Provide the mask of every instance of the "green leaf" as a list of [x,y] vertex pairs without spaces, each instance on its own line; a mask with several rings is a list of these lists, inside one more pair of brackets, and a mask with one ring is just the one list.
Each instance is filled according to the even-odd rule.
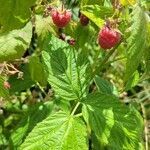
[[147,31],[147,21],[146,16],[143,10],[138,6],[136,6],[133,11],[132,14],[132,19],[131,34],[129,38],[127,40],[127,58],[126,71],[125,80],[127,81],[134,73],[138,67],[141,61],[144,54],[144,52],[146,49]]
[[3,128],[4,130],[2,123],[3,125],[2,121],[3,123],[2,118],[4,117],[1,117],[0,120],[1,120],[0,129],[0,147],[1,149],[5,149],[6,145],[8,145],[8,140],[7,142],[6,135],[4,133]]
[[101,144],[98,140],[95,134],[93,133],[95,132],[91,132],[91,136],[92,146],[92,150],[105,150],[104,146],[105,147],[106,146],[102,145]]
[[96,5],[88,5],[84,6],[81,10],[81,13],[85,15],[86,16],[99,27],[102,27],[104,25],[105,19],[106,17],[110,17],[113,13],[113,9],[112,8]]
[[128,80],[126,84],[125,90],[128,91],[126,90],[130,90],[130,89],[138,84],[140,78],[139,75],[138,71],[135,71],[135,72]]
[[18,58],[22,58],[21,57],[29,46],[31,40],[32,34],[32,26],[31,22],[30,22],[26,24],[26,26],[21,29],[17,30],[13,30],[6,34],[2,34],[0,37],[0,62],[13,60]]
[[[92,43],[96,44],[97,37],[94,35],[97,35],[97,28],[98,30],[97,26],[93,25],[95,26],[90,25],[86,26],[82,26],[80,22],[76,23],[78,22],[72,22],[74,21],[70,22],[68,26],[64,29],[64,32],[65,34],[70,36],[69,38],[71,37],[75,39],[76,43],[75,41],[75,47],[78,49],[83,49],[81,50],[85,49],[85,52],[88,56],[87,48],[87,44],[94,44]],[[95,43],[93,42],[94,40],[95,42]],[[66,39],[68,38],[67,36]]]
[[74,48],[70,46],[66,43],[53,36],[51,37],[49,36],[45,42],[45,46],[43,51],[42,52],[43,61],[45,68],[46,73],[47,71],[48,77],[48,81],[52,86],[55,92],[61,97],[67,100],[75,100],[79,99],[86,94],[89,84],[89,79],[90,79],[87,72],[88,66],[89,64],[85,61],[77,58],[82,58],[77,53]]
[[26,90],[31,87],[34,83],[34,80],[33,82],[30,76],[29,68],[28,64],[21,66],[20,71],[24,72],[23,73],[23,77],[22,78],[18,78],[18,75],[11,76],[8,81],[9,81],[10,85],[11,83],[10,93],[13,94],[16,92],[20,92],[24,90]]
[[2,98],[8,98],[9,94],[9,90],[4,87],[4,85],[5,77],[4,77],[0,75],[0,98],[4,97]]
[[56,106],[56,110],[61,110],[67,113],[70,113],[72,111],[72,107],[71,106],[70,101],[62,100],[64,99],[58,98],[56,97],[54,101],[54,103],[57,107]]
[[95,79],[94,79],[99,92],[101,92],[107,94],[113,94],[113,85],[109,82],[106,80],[105,80],[98,76],[96,76]]
[[36,16],[35,25],[35,30],[38,36],[41,41],[42,42],[45,38],[46,37],[51,33],[56,34],[56,31],[54,30],[56,30],[53,25],[51,17],[47,17],[45,18],[41,15],[36,15],[35,18]]
[[43,86],[45,86],[47,83],[46,79],[46,75],[45,75],[43,66],[41,62],[40,61],[39,57],[35,55],[29,58],[29,69],[31,77],[32,80],[36,82],[38,82]]
[[74,31],[72,36],[74,37],[76,41],[76,46],[77,44],[78,48],[86,49],[86,54],[87,52],[87,48],[84,47],[86,47],[86,43],[91,44],[92,44],[92,43],[95,38],[95,42],[96,44],[95,34],[96,36],[97,32],[93,27],[89,25],[90,26],[82,26],[79,22],[75,30]]
[[101,5],[103,4],[103,0],[93,0],[95,1],[89,0],[82,0],[81,3],[82,6],[88,4],[88,5],[92,5],[96,4]]
[[147,33],[148,31],[147,35],[148,33],[147,40],[147,48],[145,50],[144,55],[145,67],[145,71],[148,76],[150,76],[150,49],[149,51],[150,47],[150,18],[147,14],[148,24],[148,29]]
[[43,104],[42,103],[34,105],[35,106],[30,106],[28,109],[28,110],[26,114],[22,116],[22,120],[20,122],[17,126],[13,133],[11,135],[10,139],[12,143],[14,148],[16,147],[17,148],[24,140],[28,134],[34,127],[39,122],[40,122],[46,118],[51,112],[53,107],[53,103],[51,102],[47,102]]
[[120,150],[124,149],[127,150],[131,149],[132,150],[137,149],[141,150],[139,145],[141,144],[141,138],[143,123],[141,117],[137,111],[131,107],[124,106],[115,96],[102,93],[95,93],[97,94],[92,94],[87,97],[83,102],[84,105],[83,110],[83,114],[86,121],[86,122],[90,124],[92,130],[94,131],[97,138],[100,142],[101,143],[106,146],[110,149],[116,150]]
[[29,20],[31,16],[31,12],[30,7],[34,4],[36,0],[14,0],[16,1],[10,0],[0,0],[0,7],[1,5],[0,14],[0,26],[2,31],[10,31],[10,30],[22,28]]
[[72,116],[68,116],[68,115],[62,112],[58,112],[52,115],[51,115],[43,121],[36,126],[28,136],[25,141],[21,146],[20,149],[23,150],[69,150],[88,150],[87,137],[86,128],[84,122],[79,118],[73,118]]
[[[144,58],[145,62],[145,71],[148,76],[150,76],[150,53],[149,48],[150,48],[149,46],[146,50]],[[150,35],[150,34],[149,33],[149,35]]]
[[7,140],[5,136],[2,132],[2,126],[0,126],[0,148],[3,149],[4,149],[4,147],[8,144]]

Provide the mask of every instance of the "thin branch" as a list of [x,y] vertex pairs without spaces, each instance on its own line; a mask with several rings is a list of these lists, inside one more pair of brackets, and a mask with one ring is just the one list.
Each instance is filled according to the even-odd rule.
[[72,117],[74,115],[76,111],[80,104],[80,102],[78,102],[71,113]]
[[81,117],[82,115],[82,113],[81,113],[74,115],[74,117]]
[[148,150],[148,127],[147,124],[148,126],[146,118],[146,113],[144,105],[141,103],[140,103],[143,115],[144,121],[144,128],[145,142],[145,150]]
[[46,93],[39,83],[38,82],[36,83],[45,96],[48,95]]
[[119,60],[125,59],[127,57],[121,57],[117,58],[107,63],[107,65],[115,62]]

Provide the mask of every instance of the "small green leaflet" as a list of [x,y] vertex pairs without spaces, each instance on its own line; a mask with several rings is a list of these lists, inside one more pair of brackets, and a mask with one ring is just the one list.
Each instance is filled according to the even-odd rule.
[[125,90],[128,91],[126,90],[130,90],[130,89],[138,84],[140,78],[139,75],[138,71],[135,71],[133,75],[129,78],[127,83],[126,84]]
[[112,15],[113,13],[113,9],[111,8],[106,7],[97,5],[86,5],[81,9],[81,13],[88,17],[91,21],[95,23],[98,27],[102,27],[104,24],[106,16],[108,17]]
[[29,70],[31,78],[33,81],[38,82],[41,84],[39,85],[45,86],[47,83],[46,78],[46,74],[45,76],[43,66],[38,56],[37,55],[33,55],[33,56],[29,58]]
[[94,79],[96,86],[98,89],[98,91],[103,93],[110,94],[116,94],[117,93],[114,89],[113,85],[109,82],[106,80],[105,80],[102,78],[98,76],[97,75]]
[[88,5],[86,4],[91,5],[95,4],[102,5],[103,5],[104,1],[102,0],[93,0],[95,1],[91,0],[82,0],[81,2],[81,6]]

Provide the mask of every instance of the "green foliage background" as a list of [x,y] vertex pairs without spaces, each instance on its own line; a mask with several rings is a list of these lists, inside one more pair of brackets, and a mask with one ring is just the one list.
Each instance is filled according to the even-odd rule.
[[[150,109],[149,81],[150,69],[150,18],[149,14],[150,6],[150,2],[145,0],[137,1],[133,5],[130,0],[125,4],[120,0],[117,9],[112,1],[108,0],[98,0],[94,1],[88,0],[70,0],[63,1],[66,9],[71,9],[73,14],[72,19],[68,26],[61,31],[66,34],[66,40],[62,41],[59,37],[59,31],[52,21],[50,14],[47,10],[48,7],[61,7],[62,1],[56,0],[24,0],[20,1],[4,0],[0,0],[0,149],[41,150],[121,150],[140,150],[144,149],[148,150],[148,124]],[[97,37],[100,30],[104,25],[107,18],[111,20],[118,19],[118,28],[122,35],[122,42],[111,50],[105,51],[97,45]],[[86,27],[82,26],[78,16],[80,12],[89,18],[90,22]],[[75,45],[70,45],[66,42],[71,38],[75,39]],[[10,89],[4,86],[5,80],[11,85]]]

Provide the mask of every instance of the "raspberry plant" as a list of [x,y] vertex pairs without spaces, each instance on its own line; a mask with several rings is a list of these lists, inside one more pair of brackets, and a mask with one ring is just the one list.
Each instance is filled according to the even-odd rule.
[[140,88],[138,84],[149,80],[150,34],[150,22],[149,9],[150,3],[145,0],[138,1],[134,0],[120,0],[116,1],[106,0],[70,0],[63,1],[57,0],[16,0],[15,2],[11,0],[0,0],[0,105],[0,149],[41,150],[141,150],[148,149],[148,143],[147,130],[144,104],[140,102],[134,101],[132,95],[136,94]]

